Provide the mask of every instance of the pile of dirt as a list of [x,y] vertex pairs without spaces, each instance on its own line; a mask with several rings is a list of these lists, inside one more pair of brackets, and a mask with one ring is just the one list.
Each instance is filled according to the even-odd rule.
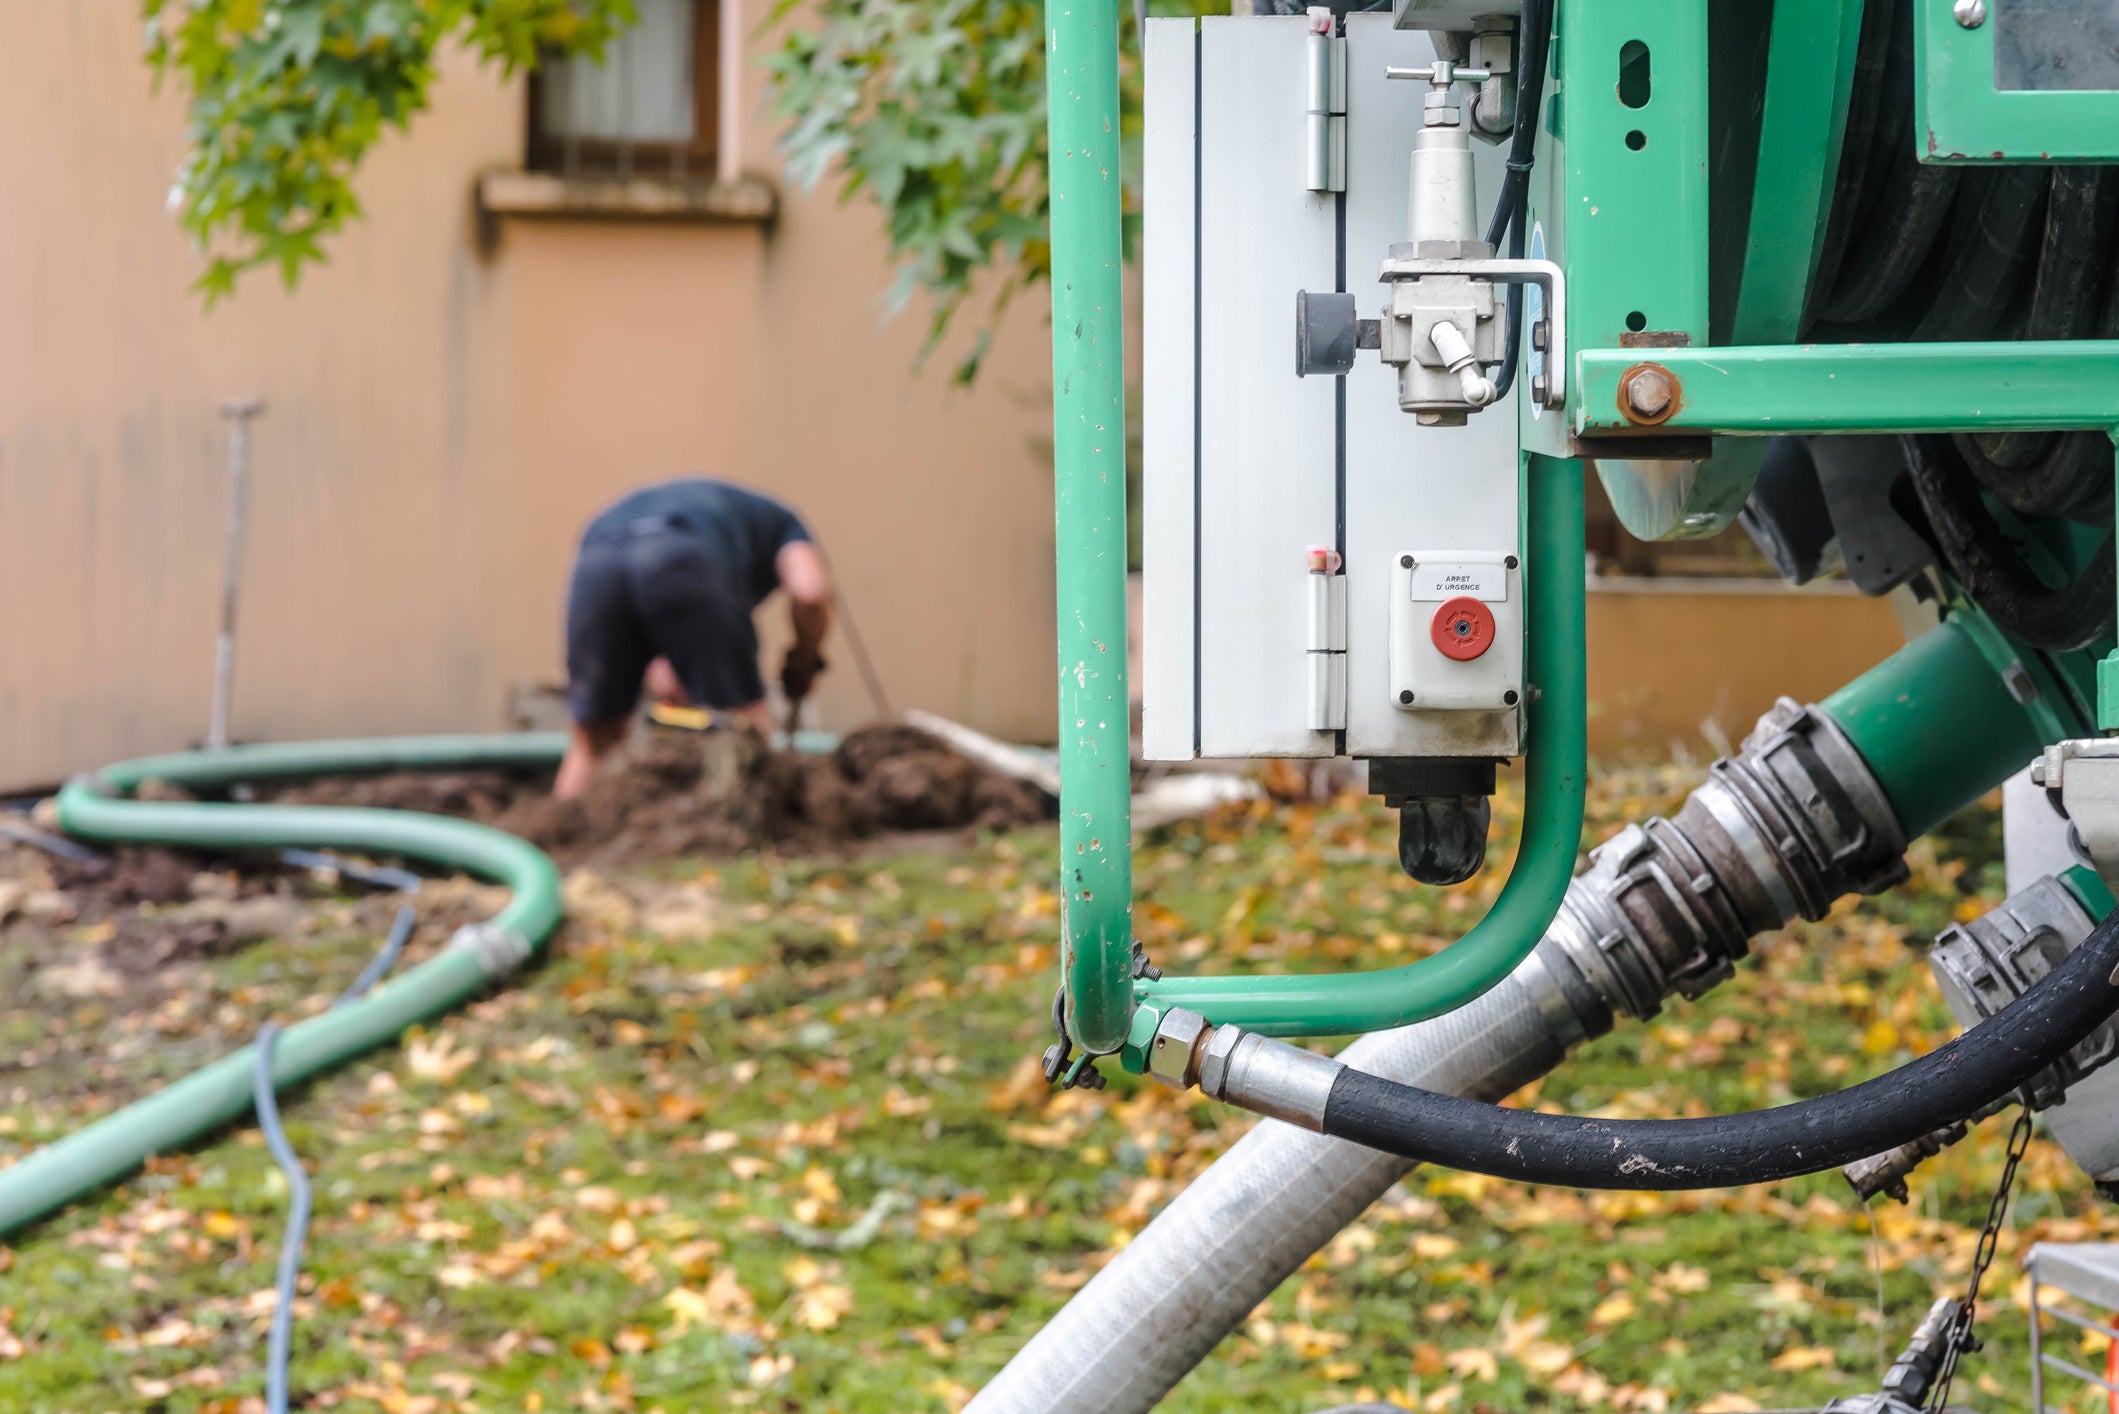
[[276,792],[275,800],[421,810],[481,820],[534,842],[565,864],[616,865],[702,855],[727,855],[769,846],[799,852],[828,852],[877,836],[919,831],[1007,829],[1048,819],[1047,799],[1037,788],[970,762],[930,735],[903,725],[885,724],[855,730],[828,756],[771,750],[752,733],[693,733],[652,730],[636,734],[577,801],[551,799],[548,781],[488,773],[401,775],[320,781]]

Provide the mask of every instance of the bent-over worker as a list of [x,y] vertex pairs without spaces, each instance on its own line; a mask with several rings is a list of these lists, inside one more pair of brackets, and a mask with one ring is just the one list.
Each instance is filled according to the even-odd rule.
[[714,479],[683,478],[637,489],[597,514],[583,532],[570,582],[566,611],[567,699],[573,726],[553,792],[562,799],[581,795],[604,758],[624,739],[643,687],[658,701],[727,712],[768,733],[772,727],[759,667],[754,611],[776,588],[787,590],[795,639],[781,668],[781,684],[790,703],[805,698],[825,663],[819,651],[829,625],[832,593],[824,559],[796,513],[761,493]]

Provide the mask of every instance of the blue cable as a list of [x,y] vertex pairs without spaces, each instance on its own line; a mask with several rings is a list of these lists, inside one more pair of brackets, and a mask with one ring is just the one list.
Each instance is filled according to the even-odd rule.
[[416,919],[415,909],[408,904],[401,907],[381,951],[367,966],[348,990],[337,999],[334,1006],[353,1000],[367,992],[393,968],[408,941]]
[[[255,1110],[269,1149],[290,1188],[290,1205],[279,1257],[276,1283],[277,1297],[269,1327],[266,1406],[269,1414],[287,1414],[289,1407],[290,1355],[293,1308],[313,1205],[312,1185],[303,1165],[287,1137],[277,1103],[272,1060],[281,1027],[269,1021],[258,1032],[253,1085]],[[333,1002],[334,1007],[363,995],[387,974],[401,955],[416,920],[416,910],[408,904],[400,908],[383,947],[346,992]]]
[[276,1022],[267,1022],[257,1036],[254,1096],[258,1117],[271,1153],[290,1186],[290,1208],[278,1263],[277,1298],[269,1327],[267,1414],[287,1414],[292,1316],[302,1257],[312,1209],[312,1189],[306,1170],[286,1137],[276,1102],[272,1059],[280,1028]]

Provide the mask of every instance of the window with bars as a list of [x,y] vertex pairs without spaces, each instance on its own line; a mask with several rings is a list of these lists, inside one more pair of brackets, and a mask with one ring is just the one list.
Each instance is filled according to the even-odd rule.
[[714,175],[718,141],[720,0],[634,0],[639,22],[610,43],[600,61],[577,57],[541,67],[530,79],[528,161],[530,169],[570,176],[707,178]]

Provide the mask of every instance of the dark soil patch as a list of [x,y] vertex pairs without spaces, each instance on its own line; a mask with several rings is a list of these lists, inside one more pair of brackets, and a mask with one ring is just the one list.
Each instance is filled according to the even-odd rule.
[[767,847],[806,853],[832,852],[877,836],[910,832],[1008,829],[1049,819],[1048,800],[1036,787],[981,767],[915,728],[887,723],[854,731],[828,756],[769,750],[754,734],[647,730],[636,735],[579,801],[551,798],[548,781],[488,773],[386,776],[313,782],[275,792],[271,799],[292,803],[371,806],[419,810],[480,820],[539,844],[563,864],[625,865],[692,856],[734,854]]

